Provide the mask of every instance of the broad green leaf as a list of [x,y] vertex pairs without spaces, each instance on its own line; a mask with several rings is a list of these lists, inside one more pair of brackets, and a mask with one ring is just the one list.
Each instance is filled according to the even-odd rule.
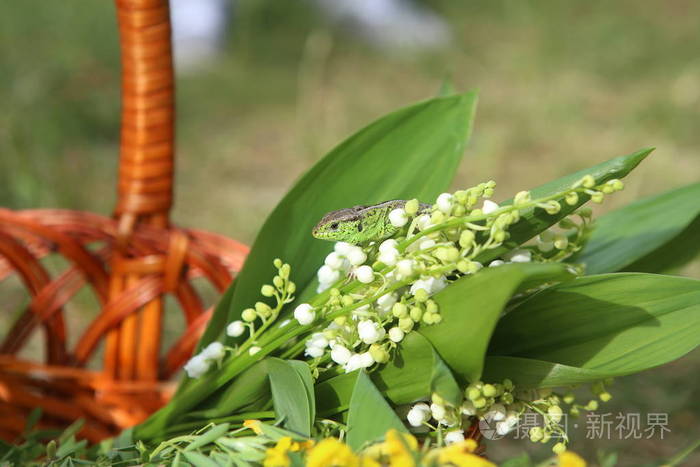
[[700,215],[695,220],[688,225],[682,232],[652,252],[624,268],[623,271],[635,272],[666,273],[676,272],[680,268],[700,255]]
[[[588,274],[595,274],[618,271],[629,266],[631,270],[639,270],[632,264],[643,259],[646,266],[640,271],[647,272],[660,272],[670,265],[679,264],[692,259],[691,250],[700,248],[700,182],[635,202],[601,217],[596,222],[596,228],[584,250],[572,261],[584,263]],[[678,238],[691,225],[690,236]],[[675,254],[669,254],[667,247],[675,246]]]
[[544,290],[523,302],[500,320],[492,339],[488,355],[529,358],[614,375],[623,375],[640,371],[674,360],[694,349],[700,342],[700,281],[687,278],[646,274],[619,273],[585,277]]
[[518,387],[534,388],[557,387],[599,381],[608,377],[616,376],[615,372],[606,372],[570,366],[552,362],[520,357],[494,356],[486,356],[484,372],[484,381],[491,382],[500,382],[507,378],[513,380]]
[[[313,227],[324,214],[335,209],[396,199],[418,198],[429,202],[448,187],[457,167],[470,132],[476,101],[474,92],[460,95],[432,99],[392,113],[376,121],[341,143],[302,177],[288,193],[267,219],[256,239],[244,266],[236,281],[236,288],[225,320],[215,317],[220,334],[222,323],[237,319],[243,309],[252,305],[258,300],[261,285],[269,282],[274,272],[271,261],[278,257],[293,265],[292,278],[300,291],[312,280],[324,256],[332,248],[330,243],[313,239],[310,233]],[[207,333],[205,343],[216,337],[217,333],[212,330]]]
[[305,382],[296,367],[286,360],[271,357],[266,360],[269,372],[270,384],[275,411],[278,419],[285,428],[306,436],[310,436],[311,429],[313,422],[312,411]]
[[382,438],[390,428],[406,432],[405,426],[364,371],[360,370],[357,376],[350,402],[348,414],[348,421],[347,444],[356,451],[366,444]]
[[433,362],[430,381],[430,385],[431,393],[439,395],[440,397],[454,406],[458,406],[462,400],[462,391],[450,369],[435,351],[433,351]]
[[357,376],[360,372],[350,372],[352,373],[339,374],[316,384],[315,389],[317,411],[320,417],[328,417],[344,411],[348,410],[353,390],[355,386]]
[[[620,179],[625,177],[630,172],[653,151],[653,148],[641,150],[629,155],[617,157],[589,168],[573,173],[530,190],[533,198],[539,198],[555,194],[569,187],[586,175],[591,175],[595,180],[597,184],[616,178]],[[570,206],[562,202],[561,212],[555,215],[548,214],[542,209],[537,208],[522,213],[520,221],[509,228],[510,239],[502,247],[486,251],[477,258],[478,261],[486,262],[498,257],[537,235],[574,211],[589,200],[589,196],[581,195],[576,205]],[[506,205],[512,203],[512,199],[501,204]]]
[[[265,360],[255,364],[241,374],[230,384],[213,394],[204,401],[194,410],[189,411],[188,418],[207,420],[232,414],[243,410],[254,411],[262,408],[262,404],[270,399],[270,391],[268,377],[268,367]],[[176,400],[170,403],[177,403]]]
[[316,415],[315,397],[314,388],[314,380],[309,366],[306,362],[297,360],[287,360],[287,363],[296,371],[302,382],[306,391],[307,400],[309,405],[310,415],[310,419],[313,425]]
[[517,291],[536,286],[546,282],[556,282],[574,278],[567,266],[558,263],[538,264],[511,264],[493,268],[487,268],[474,275],[464,277],[449,286],[434,297],[439,307],[443,321],[437,325],[420,327],[420,334],[427,338],[461,382],[480,380],[487,348],[492,333],[507,303]]

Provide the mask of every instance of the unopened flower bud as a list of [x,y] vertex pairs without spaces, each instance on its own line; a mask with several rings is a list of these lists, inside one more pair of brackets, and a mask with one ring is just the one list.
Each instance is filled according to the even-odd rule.
[[419,203],[417,199],[411,199],[405,203],[404,209],[407,215],[412,216],[414,216],[418,211],[419,207]]
[[284,280],[288,279],[291,271],[291,265],[284,263],[279,270],[279,274]]
[[560,442],[558,442],[552,447],[552,451],[556,454],[561,454],[566,451],[566,446],[564,443]]
[[398,318],[403,318],[407,316],[408,316],[408,308],[405,304],[398,302],[400,303],[395,303],[392,308],[392,315]]
[[433,224],[438,224],[442,223],[445,219],[445,214],[441,211],[435,211],[431,214],[430,221]]
[[452,200],[453,196],[449,193],[443,193],[438,196],[436,201],[436,205],[439,210],[446,214],[450,213],[452,206]]
[[393,342],[397,343],[402,341],[405,335],[405,332],[399,327],[392,327],[388,332],[389,339]]
[[544,433],[542,427],[536,426],[529,429],[529,437],[531,441],[535,443],[541,441],[544,436]]
[[245,331],[246,327],[244,323],[240,319],[232,322],[227,326],[226,331],[227,335],[233,337],[238,337],[242,335]]
[[415,324],[414,320],[412,318],[406,317],[408,318],[403,318],[399,319],[398,327],[405,333],[410,333],[413,328]]
[[488,200],[485,200],[483,204],[482,209],[483,214],[487,215],[490,214],[499,209],[499,205],[496,203],[487,199]]
[[568,244],[568,238],[564,235],[556,235],[553,243],[554,247],[560,250],[567,248]]
[[419,288],[415,291],[414,296],[416,301],[420,303],[427,301],[429,297],[427,291],[423,288]]
[[355,275],[359,282],[366,284],[371,283],[374,279],[374,272],[371,267],[367,265],[359,266],[355,271]]
[[270,285],[266,284],[261,287],[261,294],[266,297],[271,297],[273,296],[275,292],[275,288]]
[[562,409],[559,406],[555,405],[554,406],[550,406],[547,411],[547,413],[550,419],[553,423],[558,423],[561,421],[563,413]]
[[408,218],[407,214],[405,210],[401,208],[397,208],[390,212],[388,217],[391,224],[395,227],[399,228],[404,226],[408,222]]
[[547,203],[545,210],[548,214],[553,215],[557,214],[561,210],[561,206],[557,201],[553,200],[552,200]]
[[311,324],[315,318],[315,311],[313,310],[313,306],[307,303],[304,303],[297,306],[294,311],[294,318],[303,326]]
[[409,312],[410,317],[413,321],[417,322],[421,320],[423,314],[423,310],[421,308],[417,307],[412,307]]
[[565,197],[565,201],[568,205],[572,206],[578,203],[579,199],[578,193],[574,192],[568,192]]
[[389,354],[387,350],[381,345],[377,344],[372,344],[369,349],[369,352],[375,362],[380,363],[386,363],[389,359]]
[[247,322],[251,322],[255,320],[257,318],[257,314],[254,308],[248,308],[244,310],[243,311],[241,315],[242,319]]
[[531,201],[531,195],[529,191],[521,191],[516,194],[514,198],[514,205],[516,206],[520,206],[527,203]]
[[493,385],[489,384],[485,384],[482,388],[482,394],[486,397],[494,397],[496,394],[496,389]]
[[592,188],[595,184],[595,180],[593,176],[589,174],[583,177],[580,181],[580,185],[586,188]]
[[599,405],[597,401],[595,400],[590,400],[586,406],[584,408],[589,411],[594,411],[598,409]]
[[407,420],[411,426],[416,427],[420,427],[431,418],[431,412],[430,407],[424,403],[420,403],[413,406],[409,411],[407,415]]
[[263,302],[256,302],[255,307],[256,312],[263,318],[267,318],[271,315],[272,311],[271,307],[265,303]]

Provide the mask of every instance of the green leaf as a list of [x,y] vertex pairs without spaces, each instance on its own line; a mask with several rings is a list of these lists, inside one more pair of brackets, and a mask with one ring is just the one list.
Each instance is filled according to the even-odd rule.
[[347,443],[352,449],[357,450],[368,443],[383,438],[387,431],[393,428],[403,432],[407,432],[405,426],[364,371],[360,370],[358,373],[350,402],[348,414],[348,422]]
[[695,220],[688,225],[683,231],[663,245],[647,255],[622,269],[622,270],[631,272],[670,273],[674,272],[700,255],[700,215]]
[[229,423],[224,423],[222,424],[216,425],[200,435],[195,436],[193,440],[187,446],[184,450],[185,452],[192,451],[208,444],[218,439],[226,434],[229,428]]
[[220,467],[217,462],[211,459],[207,456],[198,452],[182,452],[186,460],[196,467]]
[[574,277],[566,265],[556,263],[544,264],[510,264],[494,268],[487,268],[474,275],[464,277],[449,286],[434,297],[443,320],[440,324],[421,327],[420,334],[427,338],[461,382],[480,380],[487,349],[491,335],[507,303],[516,292],[548,282],[568,280]]
[[287,360],[287,363],[296,371],[302,382],[306,391],[307,400],[309,405],[309,411],[312,424],[314,422],[316,415],[315,397],[314,388],[314,380],[309,366],[306,362],[297,360]]
[[[647,272],[659,272],[673,265],[689,261],[692,257],[689,250],[700,248],[700,183],[696,183],[635,202],[601,217],[596,221],[596,228],[584,250],[572,261],[584,263],[588,274],[615,272],[627,267],[631,270]],[[672,246],[676,247],[676,253],[669,255],[667,249]],[[678,238],[692,225],[686,236]],[[636,266],[632,263],[642,261]]]
[[[292,277],[300,291],[312,280],[324,256],[333,246],[329,243],[313,239],[310,233],[313,227],[324,214],[332,210],[360,204],[370,204],[392,199],[417,198],[430,201],[448,187],[459,162],[469,135],[477,99],[473,92],[460,95],[432,99],[392,113],[376,121],[349,138],[333,150],[302,177],[288,193],[267,219],[256,239],[244,266],[236,281],[236,287],[225,319],[221,318],[219,308],[215,314],[216,329],[210,327],[202,343],[207,343],[221,333],[223,323],[238,319],[242,310],[259,299],[260,286],[269,281],[274,272],[272,262],[276,256],[293,265]],[[228,343],[234,342],[234,338],[227,338]]]
[[507,378],[512,380],[520,387],[534,388],[557,387],[580,384],[601,380],[608,377],[617,376],[612,372],[598,371],[529,358],[500,356],[487,356],[485,360],[484,381],[493,382],[499,382]]
[[[591,175],[598,185],[614,178],[622,179],[654,150],[650,148],[641,150],[629,155],[617,157],[597,165],[568,175],[540,186],[531,190],[532,199],[553,195],[566,189],[586,175]],[[520,220],[509,228],[510,238],[502,247],[486,251],[477,257],[478,261],[484,263],[498,257],[537,235],[574,211],[590,198],[586,195],[581,195],[576,205],[571,206],[562,202],[560,213],[551,216],[542,209],[536,208],[522,213]],[[512,204],[512,199],[501,204],[506,205]]]
[[297,366],[279,358],[267,358],[266,362],[268,367],[273,401],[276,415],[286,429],[300,433],[305,436],[310,436],[311,429],[313,422],[313,415],[306,384]]
[[65,429],[61,434],[58,439],[59,444],[62,444],[72,437],[77,433],[78,433],[85,423],[84,419],[79,419],[74,422]]
[[206,420],[220,417],[242,411],[254,411],[260,409],[265,402],[270,399],[270,390],[268,378],[268,367],[264,360],[256,363],[238,376],[231,383],[209,397],[199,405],[197,410],[188,411],[189,419],[199,419]]
[[526,358],[593,371],[608,376],[619,376],[644,370],[674,360],[694,349],[700,342],[700,281],[687,278],[646,274],[619,273],[585,277],[544,290],[523,302],[501,319],[495,331],[489,351],[489,356],[505,356]]
[[449,368],[436,352],[433,349],[433,364],[431,369],[430,388],[431,392],[436,394],[446,401],[454,406],[458,406],[462,400],[462,391],[454,376]]

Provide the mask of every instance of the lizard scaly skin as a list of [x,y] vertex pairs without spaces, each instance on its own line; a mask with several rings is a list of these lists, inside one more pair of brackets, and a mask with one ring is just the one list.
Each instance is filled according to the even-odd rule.
[[[355,245],[364,244],[373,241],[380,241],[394,235],[400,228],[393,226],[389,220],[389,214],[393,209],[403,208],[406,202],[405,200],[392,200],[369,206],[359,206],[333,211],[325,215],[312,231],[314,237],[319,239],[348,242]],[[420,204],[419,212],[429,209],[430,205]]]

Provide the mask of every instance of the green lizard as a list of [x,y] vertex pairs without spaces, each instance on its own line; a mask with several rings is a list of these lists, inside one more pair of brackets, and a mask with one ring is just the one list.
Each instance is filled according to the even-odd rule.
[[[313,229],[312,234],[315,238],[334,241],[342,241],[356,245],[370,242],[383,240],[395,234],[401,228],[393,226],[389,219],[389,214],[393,209],[403,208],[406,202],[405,200],[390,200],[375,205],[359,206],[333,211],[325,215]],[[430,205],[421,203],[419,207],[419,213],[431,209]]]

